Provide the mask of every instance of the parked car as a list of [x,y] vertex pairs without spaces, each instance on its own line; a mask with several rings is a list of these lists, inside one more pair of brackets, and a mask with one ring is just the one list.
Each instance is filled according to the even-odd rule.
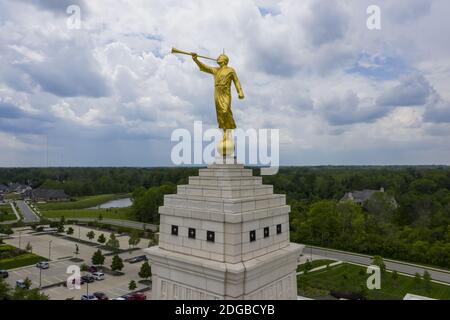
[[108,296],[105,293],[101,292],[94,292],[93,295],[99,300],[109,300]]
[[130,263],[136,263],[144,261],[148,261],[148,259],[146,255],[140,255],[142,256],[137,256],[130,259],[129,262]]
[[[80,277],[80,285],[82,285],[86,282],[83,280],[83,277]],[[63,284],[64,287],[67,287],[67,281],[64,281]],[[73,279],[72,282],[73,285],[77,284],[76,283],[76,279]],[[94,281],[94,279],[91,280]]]
[[81,300],[98,300],[94,295],[90,294],[88,295],[83,295],[81,296]]
[[95,278],[91,275],[84,275],[86,276],[82,276],[81,279],[84,283],[91,283],[95,281]]
[[43,262],[38,262],[36,265],[37,268],[44,269],[48,269],[50,265],[49,264],[48,262],[42,261]]
[[8,271],[4,270],[0,270],[0,278],[8,278],[9,276],[9,275]]
[[123,297],[122,296],[118,297],[111,300],[127,300]]
[[97,267],[93,266],[88,266],[87,271],[91,273],[94,273],[99,271]]
[[105,276],[104,273],[100,272],[95,272],[91,274],[93,278],[94,276],[95,280],[104,280]]
[[141,292],[134,292],[136,293],[129,294],[125,296],[124,295],[125,300],[146,300],[146,298],[147,298],[145,294]]
[[17,280],[16,281],[16,287],[24,289],[26,289],[26,287],[25,280],[21,279]]

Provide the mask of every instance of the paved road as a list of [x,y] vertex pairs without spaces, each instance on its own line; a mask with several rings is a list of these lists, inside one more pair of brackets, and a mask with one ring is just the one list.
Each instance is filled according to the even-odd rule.
[[[337,252],[335,251],[307,246],[306,245],[303,252],[304,256],[308,256],[312,253],[313,255],[317,255],[337,260],[345,261],[367,265],[370,265],[372,261],[372,257],[368,256],[355,255],[351,253]],[[388,261],[384,260],[387,270],[395,270],[402,273],[414,275],[416,273],[423,274],[426,269],[429,272],[433,280],[441,281],[443,282],[450,283],[450,272],[443,272],[418,266],[407,264],[398,263],[393,261]]]
[[38,222],[41,220],[40,219],[29,207],[23,200],[19,200],[16,202],[18,207],[22,214],[24,219],[22,220],[25,222]]

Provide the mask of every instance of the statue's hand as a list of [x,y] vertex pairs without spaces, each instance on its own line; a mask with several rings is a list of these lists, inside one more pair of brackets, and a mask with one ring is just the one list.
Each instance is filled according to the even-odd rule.
[[191,52],[191,55],[194,60],[197,60],[198,56],[198,54],[193,52]]
[[240,99],[244,99],[244,95],[243,94],[239,94],[241,95],[238,95],[239,100]]

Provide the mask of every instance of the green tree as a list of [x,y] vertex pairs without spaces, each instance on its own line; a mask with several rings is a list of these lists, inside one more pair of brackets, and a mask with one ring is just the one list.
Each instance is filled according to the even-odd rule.
[[115,255],[112,260],[111,269],[114,271],[118,271],[122,270],[124,266],[123,261],[118,255]]
[[92,258],[92,264],[95,265],[103,265],[105,258],[105,257],[100,249],[98,249],[94,254]]
[[74,229],[71,227],[69,227],[66,232],[68,235],[72,235],[74,233]]
[[157,186],[151,187],[144,192],[141,188],[133,193],[133,201],[132,210],[135,217],[138,221],[145,222],[158,222],[158,207],[162,205],[163,201],[164,195],[176,192],[176,185],[171,183],[169,184],[164,184],[158,187]]
[[137,285],[135,281],[133,280],[132,279],[129,283],[128,288],[130,291],[134,291],[137,287]]
[[59,233],[63,233],[65,229],[63,224],[59,224],[57,228],[57,232]]
[[134,247],[138,245],[141,239],[140,240],[139,233],[137,231],[133,231],[131,234],[128,242],[130,246],[134,248]]
[[431,283],[432,279],[430,274],[426,269],[423,274],[423,278],[424,284],[425,289],[427,290],[431,289]]
[[8,283],[2,278],[0,276],[0,300],[6,300],[10,298],[11,290],[12,290]]
[[398,272],[394,270],[392,273],[392,278],[394,287],[397,287],[398,285],[398,281],[399,277]]
[[24,281],[24,289],[29,290],[31,288],[32,282],[27,276]]
[[88,265],[86,263],[82,263],[84,264],[81,264],[80,269],[80,271],[84,272],[88,271]]
[[120,248],[120,243],[118,239],[116,237],[114,233],[111,233],[110,235],[110,239],[107,241],[106,246],[106,247],[114,252],[117,252]]
[[106,241],[106,236],[105,238],[104,234],[100,234],[100,236],[99,236],[97,241],[100,243],[104,244]]
[[87,232],[86,236],[87,236],[88,239],[92,241],[95,237],[95,235],[94,231],[90,230],[92,231]]
[[382,257],[380,256],[374,256],[373,261],[372,259],[372,264],[379,267],[381,272],[384,273],[386,271],[386,267]]
[[422,279],[420,274],[419,273],[415,273],[414,278],[414,283],[417,288],[419,288],[422,282]]
[[151,269],[151,267],[147,261],[143,263],[138,274],[141,278],[147,279],[152,276]]
[[11,300],[48,300],[49,298],[48,296],[40,292],[38,288],[30,289],[15,288],[13,292],[12,290],[11,296]]

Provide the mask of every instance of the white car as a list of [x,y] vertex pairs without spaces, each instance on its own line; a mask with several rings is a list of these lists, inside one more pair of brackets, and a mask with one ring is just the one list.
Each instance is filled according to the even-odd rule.
[[48,269],[49,267],[49,263],[44,261],[40,262],[39,261],[36,265],[37,268],[44,269]]
[[91,274],[95,279],[96,280],[104,280],[105,276],[104,273],[100,272],[95,272]]

